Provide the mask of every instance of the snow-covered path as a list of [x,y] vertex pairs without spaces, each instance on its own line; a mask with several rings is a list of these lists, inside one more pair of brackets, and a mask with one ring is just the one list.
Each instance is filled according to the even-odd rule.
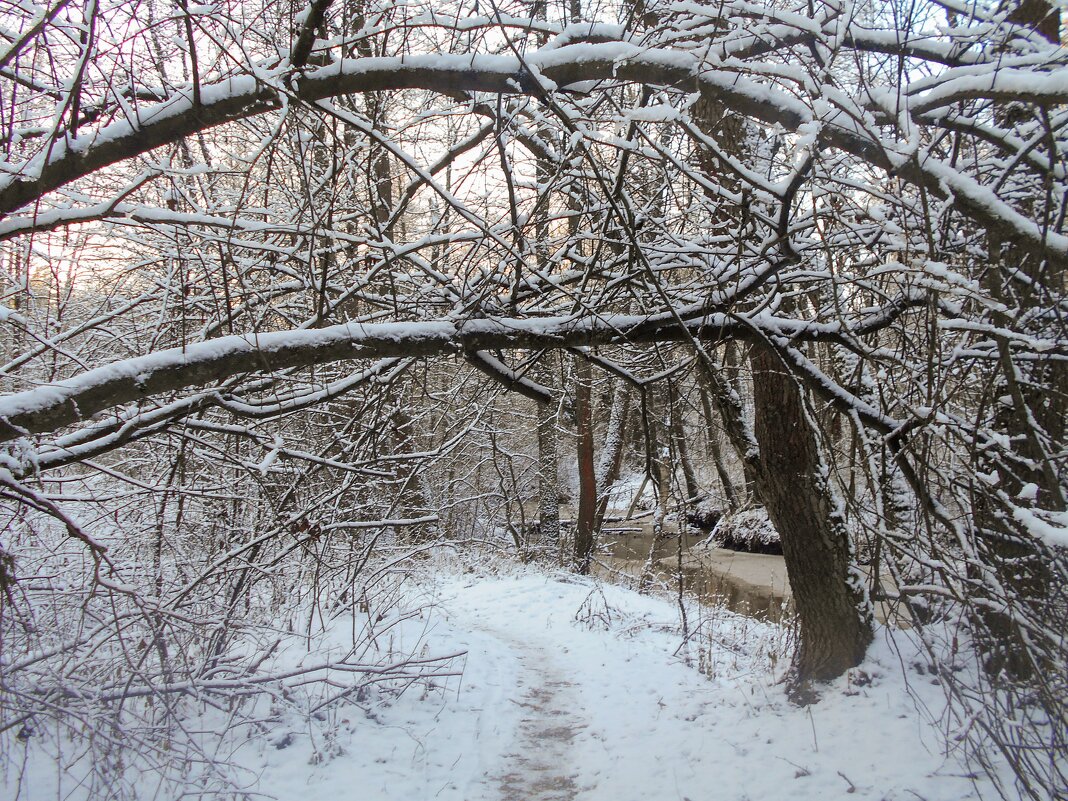
[[[270,724],[218,752],[217,764],[243,792],[218,797],[291,801],[782,801],[959,801],[996,796],[988,778],[972,774],[955,755],[944,756],[941,727],[952,730],[940,688],[904,635],[893,646],[881,631],[865,663],[825,690],[819,703],[802,709],[790,704],[775,676],[786,656],[783,630],[723,611],[689,606],[690,640],[681,648],[679,610],[672,602],[564,574],[548,575],[519,568],[501,575],[457,571],[451,564],[412,587],[398,619],[375,638],[381,660],[466,652],[462,675],[416,682],[400,696],[378,691],[329,707],[327,714],[271,716]],[[38,760],[19,772],[0,773],[0,797],[7,797],[4,781],[22,781],[24,801],[85,798],[76,776],[62,777],[54,761]],[[283,655],[294,664],[351,648],[353,618],[338,617],[310,648]],[[144,798],[159,797],[146,782]]]
[[679,653],[678,610],[672,603],[586,580],[521,571],[506,576],[454,575],[436,581],[433,609],[419,633],[430,650],[468,650],[463,680],[428,694],[410,691],[391,705],[354,719],[339,735],[340,756],[309,767],[301,741],[285,751],[264,750],[258,769],[260,790],[285,801],[317,799],[484,801],[747,801],[862,799],[869,801],[955,801],[978,798],[973,778],[955,757],[940,754],[941,736],[922,706],[939,715],[943,693],[921,672],[901,673],[915,657],[878,640],[867,663],[827,690],[819,704],[801,710],[787,701],[769,666],[782,649],[782,631],[729,613],[691,610],[690,624],[703,632]]
[[[544,801],[604,798],[628,799],[636,789],[677,785],[681,771],[688,784],[699,777],[687,764],[696,742],[683,743],[684,719],[699,715],[702,700],[692,689],[706,683],[701,675],[667,656],[655,633],[676,625],[676,612],[662,601],[624,594],[638,603],[627,611],[607,599],[619,589],[528,575],[525,579],[483,580],[449,588],[441,600],[451,625],[492,639],[516,659],[509,700],[520,710],[501,769],[487,774],[489,785],[480,788],[488,799]],[[478,673],[481,655],[470,654],[467,669]],[[672,790],[659,797],[683,797]]]
[[503,775],[499,777],[501,801],[572,801],[576,794],[575,778],[576,770],[572,763],[572,747],[575,736],[585,725],[575,686],[560,674],[557,667],[547,661],[545,652],[513,640],[519,659],[520,672],[516,675],[516,688],[522,693],[519,705],[523,711],[516,738],[507,757]]

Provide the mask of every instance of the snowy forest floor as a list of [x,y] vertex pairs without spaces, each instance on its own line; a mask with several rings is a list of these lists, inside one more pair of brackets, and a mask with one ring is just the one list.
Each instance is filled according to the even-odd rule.
[[[570,801],[574,799],[624,801],[777,801],[781,799],[871,799],[875,801],[953,801],[995,794],[988,779],[972,774],[957,756],[944,754],[945,700],[904,633],[881,629],[865,663],[823,691],[821,702],[803,709],[788,703],[781,681],[790,639],[787,629],[690,602],[687,606],[688,639],[683,640],[678,603],[586,578],[507,565],[491,569],[436,564],[411,586],[408,601],[423,611],[389,630],[382,650],[428,656],[466,651],[460,676],[416,683],[399,696],[373,691],[316,719],[279,721],[267,735],[247,739],[226,755],[234,781],[252,797],[285,801]],[[19,799],[79,798],[62,765],[31,760],[20,773]],[[340,619],[312,649],[313,655],[350,635],[351,620]],[[0,797],[13,797],[12,779],[11,771],[0,777]]]
[[893,644],[883,629],[865,664],[826,690],[820,703],[803,709],[790,704],[778,679],[787,638],[783,630],[725,612],[689,606],[690,641],[681,648],[679,608],[670,601],[571,576],[520,570],[504,575],[455,574],[439,577],[431,589],[435,599],[426,619],[427,651],[467,649],[463,680],[430,694],[409,693],[339,735],[340,755],[322,765],[308,766],[314,745],[306,738],[285,750],[261,749],[259,789],[286,801],[309,799],[553,799],[769,801],[776,799],[866,799],[946,801],[976,797],[989,786],[953,757],[946,757],[938,725],[945,705],[941,689],[913,666],[921,663],[899,632]]

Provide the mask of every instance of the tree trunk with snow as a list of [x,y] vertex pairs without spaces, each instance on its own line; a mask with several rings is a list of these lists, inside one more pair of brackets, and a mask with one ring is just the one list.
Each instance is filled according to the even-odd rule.
[[707,454],[712,460],[729,509],[734,510],[740,507],[738,495],[724,459],[719,440],[719,433],[716,427],[714,414],[709,401],[707,392],[702,391],[700,395],[702,412],[706,430],[706,438]]
[[[1042,655],[1051,652],[1048,632],[1062,629],[1065,590],[1052,586],[1051,551],[1020,522],[1035,508],[1062,513],[1066,509],[1065,454],[1056,444],[1064,442],[1068,417],[1068,365],[1062,357],[1043,354],[1027,361],[1015,358],[1012,336],[1005,333],[1025,325],[1027,335],[1053,341],[1064,335],[1063,322],[1050,306],[1052,298],[1043,291],[1045,287],[1065,287],[1064,265],[1038,259],[1020,248],[1006,232],[996,227],[987,231],[989,267],[982,281],[997,305],[990,313],[996,328],[993,338],[997,349],[997,373],[994,378],[993,430],[1006,433],[1014,446],[1011,456],[998,448],[977,449],[980,472],[997,477],[993,485],[977,481],[974,497],[976,543],[982,564],[972,566],[973,579],[986,602],[976,606],[976,635],[984,652],[984,666],[994,682],[1025,680],[1046,669]],[[1045,0],[1021,0],[1007,19],[1057,45],[1060,41],[1060,14]],[[1028,122],[1034,113],[1021,104],[1009,102],[994,107],[995,120],[1007,127]],[[1056,213],[1048,197],[1029,196],[1022,202],[1029,216],[1039,219]]]
[[652,389],[649,398],[650,403],[643,407],[643,424],[646,442],[646,454],[647,476],[653,480],[656,503],[652,519],[652,539],[647,557],[639,578],[639,591],[647,591],[656,575],[656,556],[666,537],[665,525],[671,488],[671,469],[664,458],[664,449],[669,441],[670,425],[662,423],[655,410],[663,408],[666,415],[669,411],[664,408],[664,396]]
[[780,533],[784,557],[799,619],[800,639],[790,681],[797,697],[804,699],[808,682],[833,679],[861,661],[872,638],[872,614],[862,579],[853,559],[848,532],[842,519],[841,508],[827,479],[828,474],[815,431],[797,383],[767,346],[756,346],[752,352],[756,430],[760,451],[758,483],[769,517]]
[[702,361],[698,368],[698,377],[706,397],[710,398],[723,423],[728,440],[742,464],[745,478],[745,502],[758,503],[759,486],[756,479],[758,468],[759,449],[753,429],[746,417],[744,408],[739,394],[722,373],[714,367]]
[[600,529],[608,509],[610,491],[619,476],[622,465],[625,440],[626,424],[630,407],[630,388],[622,382],[617,382],[613,385],[611,405],[604,442],[597,468],[596,483],[599,492],[596,515],[596,528]]

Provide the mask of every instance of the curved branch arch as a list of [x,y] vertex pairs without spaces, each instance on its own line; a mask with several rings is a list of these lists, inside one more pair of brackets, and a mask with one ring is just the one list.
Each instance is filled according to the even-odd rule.
[[[820,124],[820,145],[839,149],[943,198],[952,196],[960,209],[982,226],[1007,234],[1036,255],[1061,264],[1068,263],[1068,236],[1039,227],[970,177],[932,158],[917,158],[913,148],[892,149],[844,111],[832,111],[817,117],[807,103],[776,87],[721,68],[688,52],[616,42],[567,45],[525,56],[428,54],[412,56],[342,59],[295,77],[286,67],[259,75],[240,75],[200,87],[197,94],[190,87],[139,112],[138,120],[112,123],[74,140],[63,141],[0,180],[0,214],[6,215],[63,186],[99,170],[212,127],[272,111],[292,102],[310,103],[339,95],[419,89],[445,94],[478,92],[542,96],[582,82],[612,80],[691,89],[733,111],[794,132],[810,122]],[[1068,85],[1049,77],[1035,90],[1044,105],[1068,104]],[[1011,97],[1017,81],[981,89],[972,80],[950,98],[984,96]],[[931,125],[930,104],[923,94],[912,103],[902,96],[900,112],[921,125]]]

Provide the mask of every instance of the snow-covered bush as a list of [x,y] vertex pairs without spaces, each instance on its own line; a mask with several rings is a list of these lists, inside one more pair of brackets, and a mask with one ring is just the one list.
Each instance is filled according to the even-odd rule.
[[716,546],[736,550],[758,553],[782,553],[779,533],[772,524],[764,507],[758,506],[729,512],[721,517],[712,532],[708,541]]

